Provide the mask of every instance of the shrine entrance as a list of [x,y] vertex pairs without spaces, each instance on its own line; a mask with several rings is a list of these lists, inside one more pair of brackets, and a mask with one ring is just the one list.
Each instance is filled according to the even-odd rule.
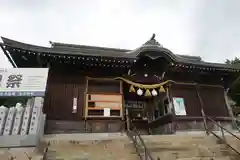
[[[134,82],[135,86],[130,84],[130,80],[128,83],[124,83],[123,86],[124,99],[125,101],[124,107],[126,123],[126,129],[131,130],[134,126],[140,134],[158,134],[165,133],[166,129],[162,130],[162,126],[170,122],[172,117],[172,112],[171,108],[169,104],[169,99],[167,95],[166,89],[164,87],[168,82],[168,81],[154,85],[140,85],[144,88],[136,87],[138,84]],[[149,89],[145,88],[143,87],[149,87]]]

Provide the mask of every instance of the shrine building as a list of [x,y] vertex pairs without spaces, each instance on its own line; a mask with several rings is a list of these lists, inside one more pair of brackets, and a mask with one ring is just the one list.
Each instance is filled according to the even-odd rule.
[[44,99],[44,112],[47,116],[45,133],[64,133],[101,132],[118,132],[131,129],[132,125],[136,126],[139,132],[143,134],[163,134],[167,133],[172,134],[182,131],[195,131],[204,130],[204,127],[211,127],[211,123],[206,122],[205,116],[213,117],[212,118],[226,127],[231,127],[233,116],[232,110],[227,103],[226,92],[233,82],[237,79],[240,74],[240,66],[206,62],[197,56],[192,56],[180,55],[173,53],[155,40],[155,34],[152,38],[138,48],[133,50],[80,45],[51,42],[49,47],[43,47],[24,43],[2,37],[2,42],[0,45],[4,53],[13,66],[17,68],[49,68],[48,82]]

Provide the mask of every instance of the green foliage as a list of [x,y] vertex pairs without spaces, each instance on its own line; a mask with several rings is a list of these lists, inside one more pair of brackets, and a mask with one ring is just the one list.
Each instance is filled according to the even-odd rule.
[[26,104],[28,98],[26,97],[4,97],[0,98],[0,106],[3,105],[9,107],[17,105],[16,104],[16,103],[20,103],[19,102],[23,104]]
[[228,58],[225,63],[228,64],[232,64],[232,65],[236,64],[240,64],[240,59],[236,57],[232,60],[228,60]]
[[[232,99],[233,100],[238,104],[235,105],[239,106],[240,104],[240,77],[233,85],[229,94],[229,95]],[[240,64],[240,59],[236,57],[232,60],[228,60],[228,58],[225,63],[227,64],[236,65],[236,64]]]

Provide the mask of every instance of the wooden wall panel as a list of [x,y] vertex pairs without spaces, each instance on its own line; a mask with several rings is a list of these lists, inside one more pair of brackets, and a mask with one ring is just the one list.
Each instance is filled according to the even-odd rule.
[[[207,116],[220,117],[227,117],[229,116],[224,96],[224,89],[219,86],[220,87],[214,86],[208,86],[200,85],[199,88],[199,93],[201,98],[203,102],[203,107],[204,111]],[[201,113],[201,108],[199,99],[197,95],[196,85],[187,85],[173,84],[170,90],[172,97],[180,97],[184,98],[186,108],[187,116],[202,116]]]
[[197,95],[196,88],[195,86],[181,85],[175,84],[171,86],[170,91],[172,97],[175,97],[184,98],[185,105],[186,109],[187,116],[202,116],[201,113],[201,108],[199,100]]
[[201,99],[202,97],[204,111],[207,116],[220,117],[227,117],[229,116],[225,100],[224,95],[224,89],[220,87],[200,87],[200,93]]
[[[80,120],[82,119],[84,103],[85,81],[85,76],[80,74],[76,72],[72,72],[70,71],[66,72],[50,69],[48,81],[47,90],[45,98],[44,108],[44,112],[47,113],[47,119],[50,120]],[[72,113],[73,105],[73,98],[75,97],[78,99],[77,104],[77,113]]]

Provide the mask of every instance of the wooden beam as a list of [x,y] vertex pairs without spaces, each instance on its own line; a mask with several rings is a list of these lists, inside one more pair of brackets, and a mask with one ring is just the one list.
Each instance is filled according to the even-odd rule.
[[174,84],[182,85],[186,85],[197,86],[197,85],[201,87],[212,87],[221,88],[225,88],[223,86],[219,85],[210,85],[206,84],[192,83],[178,82],[174,82]]

